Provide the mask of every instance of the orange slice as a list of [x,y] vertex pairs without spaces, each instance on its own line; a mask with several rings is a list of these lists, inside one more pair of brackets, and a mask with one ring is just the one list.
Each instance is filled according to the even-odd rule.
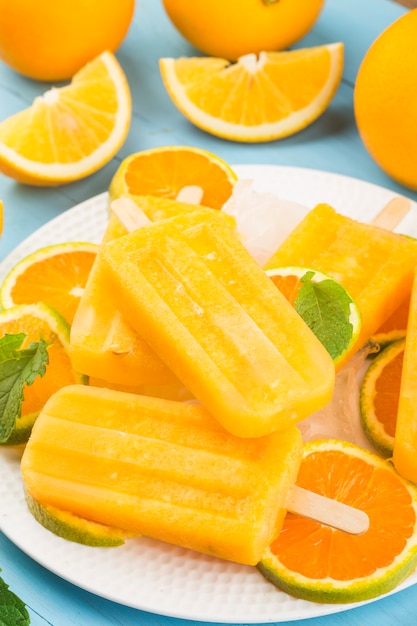
[[41,337],[47,342],[49,361],[44,376],[36,378],[32,385],[25,387],[21,416],[16,415],[16,425],[11,435],[6,442],[7,445],[16,445],[24,443],[28,440],[32,427],[41,409],[52,394],[62,387],[77,382],[83,382],[84,378],[73,370],[69,356],[69,325],[55,310],[43,303],[26,305],[18,305],[0,313],[0,337],[9,334],[25,333],[26,337],[21,347],[26,349],[31,341],[39,341]]
[[373,336],[372,339],[381,345],[381,348],[393,341],[403,338],[406,333],[408,321],[410,305],[410,298],[408,297],[402,302],[388,319],[380,327]]
[[393,452],[401,385],[405,345],[405,338],[391,342],[374,359],[370,365],[363,379],[360,392],[360,411],[362,424],[367,437],[380,453],[386,457],[391,457]]
[[91,521],[78,516],[68,511],[62,510],[47,504],[43,504],[34,499],[27,491],[25,495],[27,505],[29,510],[37,521],[43,526],[50,531],[66,540],[94,547],[116,547],[125,543],[126,534],[121,530]]
[[307,443],[297,480],[297,485],[363,510],[368,514],[370,523],[368,530],[360,535],[353,535],[291,513],[287,514],[279,536],[266,552],[258,567],[264,575],[281,589],[297,597],[317,602],[336,603],[356,602],[373,598],[392,590],[415,569],[417,562],[417,491],[415,485],[405,480],[396,472],[391,463],[353,444],[334,440],[324,440]]
[[7,309],[15,305],[36,303],[42,301],[55,309],[71,324],[83,292],[98,249],[97,244],[80,242],[70,242],[50,246],[40,249],[29,255],[16,264],[6,276],[0,290],[0,303],[3,308]]
[[344,287],[331,276],[313,269],[299,266],[288,266],[265,269],[265,271],[275,285],[292,305],[328,351],[336,366],[340,364],[356,343],[362,326],[361,317],[358,307]]
[[18,181],[34,185],[57,185],[80,179],[99,169],[113,157],[122,145],[129,129],[131,117],[131,103],[130,92],[124,72],[112,53],[104,52],[78,72],[69,85],[59,88],[52,88],[41,96],[37,97],[30,107],[8,118],[0,124],[0,171]]
[[221,208],[231,195],[237,176],[226,162],[216,155],[205,150],[192,147],[180,146],[167,146],[147,150],[130,155],[121,164],[111,182],[109,191],[112,199],[125,195],[142,196],[150,195],[172,199],[177,199],[180,192],[185,188],[196,187],[202,189],[202,196],[199,203],[205,206],[217,209]]
[[240,57],[235,64],[224,59],[211,57],[178,58],[161,58],[160,63],[161,75],[168,93],[176,106],[193,124],[214,135],[235,141],[250,142],[270,141],[293,134],[310,124],[325,111],[338,87],[342,76],[343,64],[343,43],[336,43],[315,47],[283,52],[261,52],[258,56],[251,54]]

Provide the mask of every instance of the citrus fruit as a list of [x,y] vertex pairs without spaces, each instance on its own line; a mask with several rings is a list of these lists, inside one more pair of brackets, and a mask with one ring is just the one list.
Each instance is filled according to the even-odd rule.
[[378,165],[393,179],[411,189],[417,190],[417,172],[415,166],[417,159],[417,143],[415,139],[415,129],[417,125],[417,84],[415,80],[415,59],[417,55],[417,8],[406,13],[387,28],[371,45],[363,59],[358,72],[354,89],[354,110],[358,131],[367,150]]
[[343,44],[336,43],[286,52],[260,52],[259,56],[250,54],[241,57],[233,65],[224,59],[215,57],[165,58],[160,59],[160,71],[167,91],[176,107],[196,126],[214,135],[227,139],[244,142],[261,142],[275,140],[292,134],[306,127],[318,118],[328,106],[340,83],[343,67]]
[[369,518],[369,529],[358,536],[329,527],[313,520],[290,513],[286,515],[283,527],[278,537],[266,551],[258,567],[265,577],[281,589],[297,597],[316,602],[335,603],[356,602],[373,598],[392,590],[414,570],[417,562],[417,491],[414,485],[401,478],[389,462],[368,451],[350,443],[334,440],[316,440],[306,444],[303,458],[297,480],[299,486],[337,500],[366,512]]
[[336,364],[344,358],[346,354],[356,342],[361,328],[361,317],[358,307],[343,286],[331,277],[323,273],[308,268],[291,266],[293,267],[271,268],[264,270],[278,288],[292,305],[323,344]]
[[361,385],[360,396],[360,413],[364,431],[371,442],[384,457],[392,457],[397,418],[405,344],[405,338],[392,342],[381,351],[373,360],[366,372]]
[[371,339],[380,344],[381,349],[393,341],[404,337],[406,333],[410,304],[410,299],[408,298],[402,302],[393,313],[378,329]]
[[134,13],[134,0],[121,0],[116,3],[112,0],[61,0],[57,3],[46,0],[20,0],[16,2],[0,0],[0,59],[18,72],[31,78],[46,81],[64,80],[70,78],[86,63],[106,50],[114,51],[119,47],[127,32]]
[[171,21],[182,35],[195,47],[208,55],[234,60],[245,54],[256,53],[266,50],[279,50],[287,48],[307,34],[313,26],[319,15],[324,4],[324,0],[266,0],[229,0],[225,2],[218,0],[195,0],[191,3],[187,0],[163,0],[164,7]]
[[74,77],[70,84],[60,88],[52,88],[42,95],[36,98],[30,107],[13,115],[0,123],[0,169],[5,175],[24,183],[42,186],[58,185],[80,179],[94,172],[110,160],[123,144],[129,128],[131,117],[131,102],[129,88],[123,70],[112,53],[105,52],[81,69]]
[[41,301],[56,309],[71,325],[98,249],[97,244],[80,242],[69,242],[49,246],[38,250],[30,254],[15,265],[6,276],[0,288],[0,304],[5,309],[18,304],[29,304]]
[[200,202],[205,206],[220,209],[230,196],[237,177],[228,164],[221,158],[205,150],[192,147],[180,146],[167,146],[147,150],[133,154],[123,160],[111,182],[109,192],[112,199],[125,195],[141,196],[150,195],[175,199],[184,187],[199,186],[204,191]]
[[77,382],[84,382],[83,378],[73,371],[68,354],[69,350],[69,325],[54,309],[43,303],[24,305],[18,305],[7,310],[0,312],[0,337],[9,334],[26,333],[26,338],[21,348],[26,348],[30,342],[37,341],[42,338],[47,342],[49,360],[44,377],[36,377],[32,385],[25,387],[21,413],[21,417],[16,415],[16,424],[14,430],[5,444],[10,445],[18,445],[27,441],[36,418],[45,403],[52,394],[63,386]]
[[41,503],[34,499],[27,491],[25,495],[27,505],[29,510],[36,520],[49,531],[67,540],[86,545],[96,547],[116,547],[125,544],[125,533],[118,529],[100,524],[80,517],[70,512],[59,509],[53,506]]

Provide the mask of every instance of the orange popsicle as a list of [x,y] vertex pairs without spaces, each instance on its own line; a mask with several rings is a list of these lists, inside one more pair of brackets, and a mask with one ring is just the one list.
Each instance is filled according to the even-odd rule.
[[[179,382],[168,368],[147,344],[142,337],[138,335],[119,312],[112,298],[110,286],[103,271],[100,250],[99,250],[72,324],[70,338],[71,359],[75,369],[91,377],[117,385],[134,386],[138,388],[142,385],[174,385]],[[167,199],[146,196],[135,198],[150,221],[154,221],[196,210],[205,211],[209,217],[213,210]],[[114,215],[110,215],[109,222],[103,238],[103,243],[126,234],[126,230]],[[234,220],[224,214],[224,218],[233,224]]]
[[272,283],[223,220],[215,219],[202,223],[195,212],[146,226],[104,246],[102,256],[114,300],[125,318],[212,415],[230,432],[240,437],[255,437],[286,428],[326,404],[332,395],[334,380],[334,365],[326,350],[292,307]]
[[365,224],[339,214],[330,205],[320,204],[315,208],[300,222],[267,262],[265,269],[296,265],[315,269],[330,275],[341,283],[355,301],[361,313],[362,321],[362,328],[357,341],[345,359],[367,341],[407,296],[411,289],[414,268],[417,263],[417,241],[371,224]]
[[22,474],[26,489],[36,500],[71,512],[88,519],[121,529],[132,535],[143,535],[241,563],[256,564],[267,546],[280,530],[286,510],[286,498],[296,479],[302,454],[302,442],[299,430],[294,426],[281,433],[254,439],[239,439],[229,434],[200,406],[78,385],[65,387],[47,403],[37,421],[22,458]]

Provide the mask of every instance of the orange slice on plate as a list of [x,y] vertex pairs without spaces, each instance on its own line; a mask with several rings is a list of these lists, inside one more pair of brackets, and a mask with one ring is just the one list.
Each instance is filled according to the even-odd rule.
[[335,440],[322,440],[307,443],[297,480],[299,486],[365,511],[369,518],[369,529],[360,535],[350,534],[293,513],[287,513],[283,527],[278,537],[267,550],[258,566],[262,573],[279,588],[297,597],[316,602],[335,603],[356,602],[373,598],[392,590],[415,569],[417,562],[417,487],[403,478],[395,471],[391,463],[353,444]]
[[380,327],[373,336],[372,339],[381,345],[381,348],[393,341],[401,339],[405,336],[407,328],[410,305],[410,298],[408,297],[401,303],[393,313]]
[[222,159],[216,155],[203,149],[184,146],[167,146],[147,150],[133,154],[123,160],[111,182],[109,191],[111,200],[124,195],[143,196],[149,195],[173,199],[177,199],[184,188],[201,189],[201,195],[195,203],[219,210],[231,195],[237,177],[230,166]]
[[346,355],[351,351],[357,340],[362,326],[361,317],[358,307],[347,291],[340,283],[330,276],[310,268],[291,266],[265,269],[267,275],[295,309],[328,351],[336,366],[342,363]]
[[30,304],[42,301],[55,309],[71,324],[83,292],[98,249],[97,244],[80,242],[69,242],[49,246],[38,250],[30,254],[15,265],[6,276],[0,289],[0,303],[4,310],[19,304]]
[[275,140],[295,133],[310,124],[324,112],[339,86],[343,69],[343,43],[335,43],[284,52],[262,52],[258,55],[250,54],[240,57],[235,64],[225,59],[212,57],[164,58],[160,59],[160,69],[163,81],[168,93],[176,106],[193,124],[212,134],[223,138],[244,142],[258,142]]
[[360,396],[360,412],[362,424],[366,435],[370,441],[381,454],[386,457],[392,457],[397,420],[405,346],[405,336],[403,338],[390,343],[374,358],[365,374],[361,385]]
[[129,88],[124,72],[113,54],[105,51],[77,73],[69,85],[59,88],[54,87],[35,99],[30,107],[4,120],[0,125],[0,171],[19,182],[42,186],[59,185],[80,179],[98,170],[114,156],[122,145],[128,133],[131,117],[131,101]]
[[27,348],[30,343],[44,339],[48,346],[48,355],[49,359],[45,374],[41,377],[37,377],[31,385],[26,385],[24,389],[21,415],[15,415],[15,426],[8,439],[2,443],[8,445],[16,445],[24,443],[28,440],[33,425],[41,409],[52,394],[64,386],[78,382],[84,382],[84,378],[74,371],[69,356],[69,324],[52,308],[43,303],[25,305],[19,305],[4,311],[0,312],[0,337],[22,333],[26,335],[21,348]]

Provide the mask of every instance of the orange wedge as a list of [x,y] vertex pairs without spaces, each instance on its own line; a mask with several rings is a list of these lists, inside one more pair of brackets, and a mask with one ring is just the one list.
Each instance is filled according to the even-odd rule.
[[283,52],[262,52],[258,55],[250,54],[240,57],[236,63],[220,58],[209,57],[181,58],[164,58],[160,60],[160,71],[167,91],[176,106],[193,124],[214,135],[240,142],[258,142],[275,140],[295,133],[310,124],[325,111],[338,87],[342,76],[343,64],[343,43],[335,43],[315,47]]
[[115,155],[124,142],[129,129],[131,117],[131,103],[130,92],[124,72],[112,53],[104,52],[78,72],[69,85],[59,88],[52,88],[34,100],[30,107],[8,118],[0,124],[0,171],[18,181],[32,185],[47,186],[62,184],[80,179],[99,169]]
[[186,188],[199,188],[202,194],[199,203],[211,208],[220,209],[231,195],[237,176],[226,162],[215,154],[199,148],[183,146],[167,146],[142,151],[131,155],[122,161],[111,183],[109,192],[112,199],[125,195],[142,196],[148,195],[173,199],[177,199],[180,192]]

